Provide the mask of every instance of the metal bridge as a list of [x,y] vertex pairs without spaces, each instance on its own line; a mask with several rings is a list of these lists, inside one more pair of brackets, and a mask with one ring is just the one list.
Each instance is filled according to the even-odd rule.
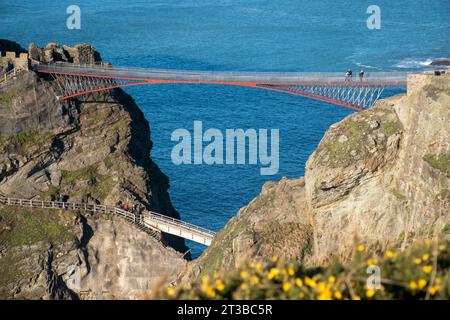
[[357,74],[352,80],[346,79],[342,73],[289,73],[247,72],[193,71],[146,69],[135,69],[117,68],[106,65],[77,65],[70,63],[60,63],[44,64],[40,63],[33,68],[38,73],[51,75],[55,80],[59,89],[59,99],[64,100],[91,93],[110,90],[117,88],[142,85],[167,84],[202,84],[239,86],[255,88],[289,94],[326,102],[357,110],[364,110],[374,106],[386,87],[395,87],[406,86],[406,73],[379,72],[365,74],[361,80]]
[[59,202],[55,201],[48,201],[21,199],[4,197],[0,197],[0,205],[22,207],[40,209],[51,209],[66,210],[83,211],[116,215],[125,219],[140,229],[152,234],[155,232],[162,232],[174,235],[206,246],[210,245],[216,233],[209,230],[151,211],[146,211],[142,214],[138,214],[114,207],[110,206],[92,204]]

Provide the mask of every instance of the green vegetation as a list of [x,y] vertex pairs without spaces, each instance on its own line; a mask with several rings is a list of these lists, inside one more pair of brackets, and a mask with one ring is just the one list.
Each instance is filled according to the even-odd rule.
[[62,171],[62,177],[63,181],[72,187],[76,185],[77,181],[81,180],[85,181],[89,181],[93,183],[95,183],[98,175],[96,168],[93,166],[89,166],[91,167],[88,167],[73,171]]
[[129,125],[129,121],[126,119],[122,119],[118,121],[113,125],[113,129],[116,131],[119,131],[128,127]]
[[215,272],[213,271],[216,270],[220,267],[220,261],[222,261],[224,253],[222,247],[218,246],[215,250],[211,251],[206,258],[206,260],[202,264],[203,268],[202,269],[201,274],[207,276],[211,275]]
[[112,177],[99,174],[97,170],[96,166],[91,166],[73,171],[62,171],[61,176],[61,189],[72,190],[78,183],[85,180],[88,184],[87,190],[83,190],[83,193],[92,193],[100,197],[104,197],[110,193],[115,184]]
[[[221,243],[221,245],[216,246],[215,250],[210,251],[207,255],[202,262],[202,275],[212,275],[214,271],[220,267],[220,263],[223,259],[224,253],[224,248],[228,248],[232,246],[231,240],[229,239],[233,239],[239,234],[244,232],[246,227],[245,222],[241,221],[239,223],[236,219],[231,223],[227,224],[225,228],[220,231],[215,241]],[[226,238],[223,237],[226,235]]]
[[271,193],[262,194],[257,197],[250,205],[251,210],[255,211],[260,209],[271,203],[273,199],[272,198],[272,193],[270,192]]
[[111,169],[113,166],[113,160],[111,156],[107,156],[106,158],[105,156],[104,163],[106,167],[106,168]]
[[75,231],[71,229],[75,213],[50,210],[42,210],[38,209],[28,210],[24,208],[17,209],[10,207],[0,208],[0,248],[5,249],[0,259],[0,288],[4,288],[26,277],[32,276],[27,274],[28,267],[26,262],[29,257],[30,251],[26,250],[22,250],[23,246],[35,245],[41,243],[50,243],[54,245],[62,244],[76,239]]
[[[269,221],[264,229],[258,232],[255,232],[254,239],[256,246],[254,250],[262,256],[271,256],[279,252],[283,252],[283,257],[286,259],[291,259],[300,262],[308,255],[311,253],[313,242],[313,236],[311,227],[305,224],[292,222],[286,223],[281,223],[274,221]],[[290,235],[287,238],[286,235]]]
[[2,208],[0,211],[0,217],[1,225],[8,226],[8,231],[2,231],[0,234],[0,245],[9,248],[17,246],[29,245],[43,241],[54,243],[60,243],[71,239],[72,235],[67,226],[70,220],[67,214],[50,211],[34,209],[32,210],[22,209]]
[[389,136],[395,133],[400,129],[400,125],[399,122],[393,121],[389,121],[391,122],[383,122],[380,127],[381,131],[388,136]]
[[32,129],[27,131],[22,132],[14,136],[0,136],[0,145],[5,146],[9,145],[15,149],[19,153],[23,153],[31,147],[37,147],[39,148],[48,143],[50,143],[52,136],[51,132],[40,132],[39,129]]
[[448,154],[432,155],[428,154],[423,157],[424,161],[425,161],[432,167],[442,172],[447,175],[446,176],[450,178],[450,154]]
[[[332,141],[328,138],[324,143],[326,149],[332,164],[336,164],[341,163],[346,161],[350,159],[349,152],[352,150],[359,150],[364,147],[364,143],[370,131],[370,129],[367,123],[358,121],[347,120],[343,123],[340,126],[339,134],[336,134],[336,138]],[[338,139],[340,135],[346,135],[347,140],[343,142],[339,142]]]
[[0,258],[0,288],[4,288],[9,285],[18,281],[26,276],[21,268],[21,261],[26,258],[25,254],[21,253],[13,252],[8,252]]
[[[313,268],[307,269],[294,263],[287,262],[274,257],[269,261],[264,262],[254,261],[237,271],[229,274],[215,274],[211,276],[203,276],[200,281],[177,287],[169,287],[162,294],[163,298],[174,299],[299,299],[338,300],[351,299],[355,300],[366,299],[448,299],[450,295],[450,241],[440,242],[426,240],[414,245],[404,252],[388,250],[378,255],[368,254],[364,245],[360,245],[355,248],[355,253],[351,261],[345,265],[335,262],[324,268]],[[369,275],[367,271],[370,266],[378,266],[382,272],[381,283],[379,287],[368,287],[367,282]]]
[[443,234],[450,234],[450,223],[449,223],[445,225],[442,231]]
[[61,193],[61,191],[59,187],[56,187],[52,185],[50,185],[48,190],[45,192],[40,192],[39,197],[40,199],[44,200],[48,200],[53,198],[57,195]]
[[23,84],[19,84],[12,87],[6,91],[2,92],[0,92],[0,106],[4,106],[5,107],[7,111],[11,111],[13,104],[14,99],[23,91],[24,91],[25,87]]
[[[332,127],[321,144],[325,149],[325,153],[329,160],[332,166],[339,166],[346,165],[355,161],[355,157],[367,157],[368,137],[371,134],[375,135],[382,134],[387,138],[397,132],[401,129],[401,125],[394,111],[390,108],[375,108],[375,109],[353,116]],[[386,146],[378,145],[377,148],[383,148]],[[352,155],[352,151],[357,153]]]
[[109,111],[106,109],[88,108],[84,108],[82,111],[82,115],[85,120],[84,122],[86,126],[99,125],[103,125],[106,120],[108,117]]
[[442,189],[437,195],[437,199],[443,201],[450,201],[450,190],[448,189]]

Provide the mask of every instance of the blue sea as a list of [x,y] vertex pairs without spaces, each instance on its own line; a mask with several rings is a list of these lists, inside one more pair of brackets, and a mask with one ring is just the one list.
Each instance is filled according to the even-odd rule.
[[[26,47],[31,41],[43,46],[49,42],[68,44],[87,43],[94,45],[105,60],[117,66],[147,68],[248,71],[344,71],[350,68],[356,71],[410,71],[427,69],[431,60],[450,57],[450,0],[337,0],[244,0],[218,0],[136,1],[110,0],[98,1],[76,0],[48,1],[0,0],[0,38],[14,40]],[[151,156],[171,180],[170,195],[183,220],[217,231],[246,204],[258,194],[266,181],[289,177],[303,177],[305,163],[329,126],[353,112],[344,108],[289,95],[249,88],[195,85],[156,85],[126,89],[135,99],[151,125],[154,148]],[[260,166],[250,165],[185,165],[177,166],[172,163],[171,151],[175,144],[171,139],[171,132],[184,127],[192,132],[195,119],[203,121],[203,129],[252,128],[280,129],[280,171],[275,176],[260,176]],[[73,3],[81,8],[81,30],[68,30],[66,26],[66,8]],[[367,29],[367,8],[374,3],[381,8],[381,30]],[[204,248],[193,243],[187,243],[193,250],[193,255],[198,256]],[[384,92],[389,95],[402,91],[398,89]]]

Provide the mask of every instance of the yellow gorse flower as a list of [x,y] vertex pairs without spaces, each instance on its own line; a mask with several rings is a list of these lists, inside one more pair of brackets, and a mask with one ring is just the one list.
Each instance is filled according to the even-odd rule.
[[431,295],[435,295],[437,292],[437,288],[433,286],[429,288],[428,291],[430,294]]
[[216,294],[214,288],[212,288],[209,284],[209,277],[207,276],[203,276],[201,282],[201,288],[202,292],[206,294],[209,297],[214,298]]
[[208,287],[205,291],[205,292],[207,295],[208,296],[212,298],[214,298],[216,294],[213,288],[212,287]]
[[409,284],[409,288],[413,290],[416,290],[418,286],[416,282],[415,281],[411,281]]
[[279,271],[277,268],[271,268],[268,275],[268,279],[271,280],[275,278],[277,275],[278,277]]
[[430,265],[425,265],[427,266],[423,266],[422,271],[427,274],[431,273],[433,269],[434,268]]
[[378,259],[368,259],[367,264],[369,266],[376,265],[378,261],[376,260]]
[[167,287],[167,294],[169,297],[173,297],[175,294],[175,289],[173,287],[169,287],[168,289]]
[[323,292],[319,295],[318,295],[317,299],[320,300],[330,300],[332,299],[332,295],[331,291],[327,290]]
[[386,253],[386,257],[391,258],[395,258],[397,255],[397,253],[390,250],[387,250]]
[[302,287],[303,286],[303,282],[302,279],[298,278],[295,279],[295,283],[298,287]]
[[427,282],[425,279],[419,279],[417,283],[417,284],[420,290],[421,289],[422,289],[426,286]]
[[316,289],[319,293],[323,293],[326,289],[326,287],[325,283],[321,282],[318,285],[317,283]]
[[422,260],[419,258],[415,258],[414,261],[415,265],[416,263],[417,265],[422,263]]
[[372,298],[375,294],[375,290],[371,289],[367,289],[369,290],[366,290],[366,297],[368,298]]
[[304,281],[307,286],[315,288],[313,287],[316,287],[316,281],[308,277],[305,277]]
[[259,283],[260,281],[258,277],[256,276],[252,276],[250,279],[251,286],[252,285],[260,284]]
[[224,290],[225,288],[225,287],[222,281],[221,280],[217,280],[216,283],[216,289],[220,292]]
[[363,252],[365,250],[365,246],[361,244],[361,245],[358,246],[357,249],[359,252]]
[[288,274],[289,276],[293,276],[295,273],[294,269],[291,267],[289,267],[288,270]]
[[284,292],[288,292],[291,288],[291,283],[290,283],[286,281],[285,281],[282,286],[282,288]]
[[248,277],[248,272],[246,271],[242,271],[241,270],[240,275],[242,279],[247,279]]

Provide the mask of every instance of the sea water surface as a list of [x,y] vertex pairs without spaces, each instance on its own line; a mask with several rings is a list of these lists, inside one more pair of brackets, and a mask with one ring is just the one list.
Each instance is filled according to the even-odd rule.
[[[88,43],[95,46],[104,59],[118,66],[131,67],[209,70],[262,71],[344,71],[351,68],[355,71],[400,71],[423,70],[434,59],[450,57],[450,0],[403,0],[399,1],[379,0],[275,0],[180,0],[174,1],[112,0],[96,1],[78,0],[62,1],[0,0],[0,38],[15,40],[26,48],[31,41],[43,46],[49,42],[67,44]],[[282,178],[303,176],[305,163],[329,126],[350,114],[351,110],[298,97],[248,88],[193,85],[156,85],[126,89],[135,99],[150,123],[154,145],[151,156],[171,180],[170,195],[183,220],[217,231],[243,206],[256,196],[265,182]],[[280,129],[280,170],[275,176],[260,176],[260,166],[250,165],[185,165],[177,166],[172,163],[171,151],[175,144],[171,139],[171,133],[176,129],[185,128],[192,132],[194,120],[202,120],[204,129],[217,128],[224,132],[228,128]],[[69,30],[66,26],[66,8],[73,4],[81,7],[81,30]],[[377,4],[381,10],[381,30],[368,30],[366,22],[368,5]],[[189,242],[194,256],[198,256],[204,247]],[[392,89],[385,94],[401,92]]]

